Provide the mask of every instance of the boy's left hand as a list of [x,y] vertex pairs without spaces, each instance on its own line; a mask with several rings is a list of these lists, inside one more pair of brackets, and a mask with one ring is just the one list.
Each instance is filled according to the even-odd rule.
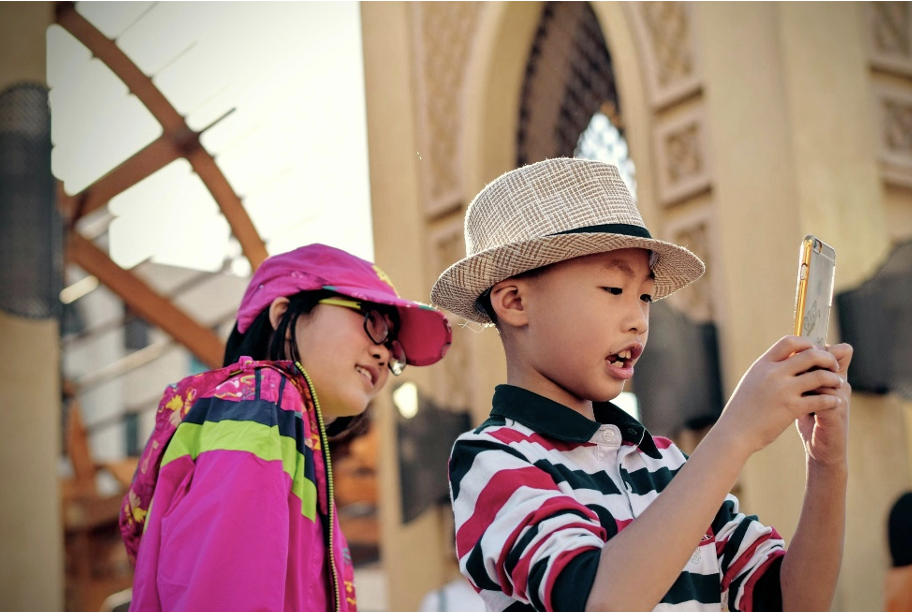
[[843,380],[843,384],[837,389],[823,388],[816,392],[837,395],[843,400],[837,407],[800,417],[796,422],[797,427],[809,459],[822,466],[844,466],[847,460],[847,446],[849,411],[849,402],[852,388],[847,381],[847,371],[853,355],[853,347],[844,343],[826,347],[828,351],[836,358],[839,368],[836,372]]

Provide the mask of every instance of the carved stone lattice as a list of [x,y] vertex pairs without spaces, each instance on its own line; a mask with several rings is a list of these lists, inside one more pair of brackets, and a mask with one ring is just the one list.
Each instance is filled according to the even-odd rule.
[[892,183],[912,186],[912,89],[905,86],[892,84],[879,84],[874,87],[878,122],[878,156],[883,163],[882,169],[885,179]]
[[[440,406],[452,409],[462,410],[471,408],[473,398],[474,380],[471,353],[473,338],[478,330],[463,325],[463,318],[446,313],[453,328],[453,343],[445,359],[434,368],[434,381],[432,396]],[[465,248],[462,218],[460,214],[452,219],[447,225],[432,234],[432,246],[435,263],[434,269],[442,271],[463,258],[465,254]]]
[[912,105],[906,104],[893,100],[885,100],[884,105],[885,116],[884,135],[885,143],[890,151],[899,155],[912,157]]
[[661,200],[663,204],[670,204],[710,188],[710,176],[707,150],[705,144],[705,118],[702,109],[698,108],[658,125],[655,132],[659,170],[658,174]]
[[869,30],[869,41],[872,63],[879,68],[904,74],[912,74],[912,22],[909,4],[905,2],[867,2]]
[[527,62],[520,106],[519,128],[517,135],[517,166],[559,156],[573,156],[581,135],[587,128],[593,116],[602,109],[615,125],[620,128],[619,104],[611,60],[599,23],[589,4],[585,2],[545,2]]
[[434,215],[451,208],[461,199],[459,141],[463,83],[476,25],[483,6],[477,2],[422,2],[413,4],[419,80],[418,88],[421,129],[419,141],[423,150],[419,151],[428,213]]
[[686,247],[699,257],[706,264],[707,270],[701,279],[678,292],[671,298],[679,309],[685,312],[693,319],[699,321],[710,321],[714,319],[714,310],[712,300],[712,287],[713,283],[710,241],[710,227],[705,220],[682,224],[676,228],[671,228],[669,240],[675,243]]
[[665,86],[674,81],[679,80],[690,75],[693,69],[693,60],[690,46],[689,25],[681,2],[647,2],[640,5],[655,55],[658,81],[660,85]]
[[667,135],[665,142],[666,149],[668,153],[668,165],[666,169],[671,183],[677,183],[686,177],[691,177],[698,173],[703,165],[700,151],[698,126],[693,123],[681,130]]
[[647,81],[649,85],[653,106],[664,106],[699,89],[698,72],[698,63],[692,40],[689,7],[686,2],[641,2],[628,8],[632,13],[633,23],[638,32],[645,61]]

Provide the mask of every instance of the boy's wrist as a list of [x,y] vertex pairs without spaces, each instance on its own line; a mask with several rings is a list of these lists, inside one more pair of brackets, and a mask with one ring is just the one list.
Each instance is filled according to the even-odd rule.
[[714,453],[719,457],[725,457],[727,461],[743,466],[756,449],[752,448],[746,439],[740,436],[735,432],[728,429],[721,422],[714,426],[709,432],[700,444],[712,447]]
[[847,459],[839,462],[821,463],[808,455],[807,464],[808,480],[825,480],[830,483],[834,483],[838,484],[847,482],[849,470]]

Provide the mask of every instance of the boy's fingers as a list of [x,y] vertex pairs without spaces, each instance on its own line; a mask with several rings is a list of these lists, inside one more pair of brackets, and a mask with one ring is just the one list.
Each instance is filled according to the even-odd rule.
[[813,344],[808,338],[796,336],[785,336],[768,349],[765,355],[775,361],[783,361],[787,359],[792,355],[813,348]]
[[795,375],[799,375],[804,372],[814,369],[822,369],[835,372],[840,370],[840,364],[834,355],[827,351],[811,347],[795,354],[787,360],[789,371]]
[[800,382],[803,394],[812,391],[826,389],[839,389],[845,382],[839,375],[827,370],[820,369],[820,370],[809,371],[799,375],[797,377]]
[[821,412],[833,409],[839,406],[842,401],[838,395],[824,394],[814,395],[806,396],[802,398],[802,414],[808,414],[816,412]]
[[839,365],[840,371],[845,371],[850,364],[854,351],[852,346],[846,343],[842,343],[836,345],[828,346],[827,349],[836,359]]

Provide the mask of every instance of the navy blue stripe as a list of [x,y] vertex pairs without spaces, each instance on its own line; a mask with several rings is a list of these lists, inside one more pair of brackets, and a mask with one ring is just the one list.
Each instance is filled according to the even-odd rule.
[[288,379],[284,376],[280,376],[280,382],[278,390],[277,400],[277,404],[281,406],[282,403],[283,393]]
[[262,399],[235,401],[212,397],[207,397],[196,401],[183,422],[200,425],[206,422],[237,421],[255,422],[270,427],[277,426],[280,435],[295,440],[296,450],[305,457],[305,477],[313,482],[317,482],[312,450],[305,443],[304,422],[301,414],[295,411],[283,410],[273,402]]
[[593,549],[584,551],[572,559],[564,568],[555,581],[552,591],[551,605],[556,612],[583,612],[594,582],[600,559],[601,549]]
[[569,515],[578,517],[584,523],[591,524],[591,518],[581,510],[565,509],[560,511],[555,512],[539,521],[538,524],[532,525],[520,539],[514,544],[505,561],[504,566],[505,571],[511,575],[520,561],[527,548],[537,536],[539,532],[539,525],[546,521],[553,519],[557,517]]
[[756,517],[747,517],[739,523],[728,540],[724,543],[723,554],[720,563],[722,573],[726,572],[738,555],[738,551],[752,521],[751,519]]
[[466,562],[466,571],[476,585],[482,590],[501,591],[499,585],[489,578],[484,562],[484,556],[482,552],[480,544],[474,546]]
[[617,521],[607,508],[597,504],[590,504],[586,506],[598,516],[601,525],[606,531],[606,541],[617,535],[618,531]]
[[580,489],[589,489],[601,492],[606,495],[621,494],[620,490],[608,474],[604,471],[590,473],[580,470],[574,470],[562,464],[551,463],[546,459],[535,461],[534,466],[549,474],[557,485],[564,481],[575,490]]
[[477,455],[482,452],[489,451],[495,451],[509,454],[527,463],[527,458],[517,451],[497,441],[456,440],[449,464],[449,474],[452,490],[452,501],[458,499],[462,479],[471,468]]
[[632,472],[628,472],[622,468],[620,471],[623,481],[631,483],[632,491],[638,494],[648,493],[654,491],[657,493],[661,493],[671,481],[678,470],[673,470],[666,467],[663,467],[651,472],[646,468],[641,468]]
[[707,604],[718,603],[721,590],[721,580],[719,574],[705,575],[692,573],[685,571],[680,574],[671,588],[662,599],[662,603],[673,604],[679,604],[691,601]]
[[734,506],[735,502],[730,499],[726,499],[717,513],[711,525],[711,530],[714,535],[720,533],[723,528],[735,517]]
[[[783,557],[781,556],[772,561],[754,585],[753,594],[753,608],[754,612],[777,612],[782,610],[782,598],[780,577],[781,565]],[[744,578],[738,581],[739,588]]]
[[540,586],[546,574],[549,558],[545,557],[534,563],[530,570],[529,577],[527,583],[527,595],[531,603],[536,610],[546,610],[546,609],[539,595]]
[[504,563],[504,569],[507,574],[511,576],[526,549],[539,534],[539,529],[538,525],[532,525],[526,532],[513,546],[507,556]]

